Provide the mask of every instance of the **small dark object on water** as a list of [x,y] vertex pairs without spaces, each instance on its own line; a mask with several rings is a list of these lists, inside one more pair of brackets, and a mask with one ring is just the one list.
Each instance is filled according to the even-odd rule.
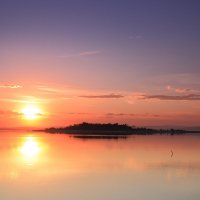
[[173,157],[173,151],[171,149],[171,157]]

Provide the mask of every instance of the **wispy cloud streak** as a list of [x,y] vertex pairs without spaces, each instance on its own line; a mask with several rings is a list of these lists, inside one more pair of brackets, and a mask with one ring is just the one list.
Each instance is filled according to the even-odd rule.
[[200,94],[189,94],[187,95],[143,95],[142,99],[151,99],[166,100],[184,100],[189,101],[200,100]]
[[12,85],[6,84],[4,85],[0,85],[0,88],[6,88],[13,89],[22,88],[22,86],[18,85]]
[[100,53],[100,51],[83,51],[85,52],[81,52],[76,54],[72,54],[60,56],[57,57],[61,58],[65,58],[76,57],[85,56],[89,56],[96,55]]
[[10,110],[5,111],[1,110],[0,113],[0,115],[15,116],[22,115],[22,113],[14,111],[10,111]]
[[38,86],[37,89],[48,93],[61,93],[65,91],[57,88],[54,88],[46,86]]
[[[9,116],[21,116],[25,114],[22,112],[7,110],[3,111],[5,110],[0,110],[0,116],[4,115]],[[39,112],[34,114],[37,116],[43,116],[43,114]]]
[[100,98],[103,99],[108,99],[106,98],[110,99],[115,98],[113,99],[118,98],[122,98],[125,96],[118,94],[106,94],[102,95],[86,95],[78,96],[82,98],[96,99]]
[[190,88],[176,87],[169,85],[167,85],[166,88],[168,91],[172,91],[180,94],[185,93],[195,93],[200,91],[198,90],[192,89]]
[[162,116],[163,115],[154,114],[146,113],[142,114],[134,113],[109,113],[105,114],[105,116],[110,117],[143,117],[141,118],[146,117],[157,118]]

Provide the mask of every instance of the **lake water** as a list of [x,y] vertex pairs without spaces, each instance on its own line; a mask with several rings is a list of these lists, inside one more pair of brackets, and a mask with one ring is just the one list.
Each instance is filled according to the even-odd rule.
[[125,139],[86,139],[74,138],[68,135],[60,134],[53,134],[26,132],[19,132],[0,131],[0,200],[90,200],[193,200],[200,200],[200,136],[194,135],[169,136],[165,135],[141,136],[132,136]]

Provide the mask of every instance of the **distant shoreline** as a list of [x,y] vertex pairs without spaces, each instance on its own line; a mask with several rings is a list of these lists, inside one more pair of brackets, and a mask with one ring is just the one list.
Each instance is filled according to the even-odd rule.
[[57,128],[53,127],[40,130],[34,130],[36,131],[40,131],[55,134],[76,134],[81,135],[79,134],[90,135],[114,135],[118,136],[139,135],[148,135],[159,134],[176,135],[180,135],[190,133],[200,133],[200,131],[192,131],[176,129],[152,129],[140,127],[134,127],[134,128],[125,124],[117,124],[119,123],[111,124],[106,124],[88,123],[84,122],[80,124],[69,125],[71,126]]

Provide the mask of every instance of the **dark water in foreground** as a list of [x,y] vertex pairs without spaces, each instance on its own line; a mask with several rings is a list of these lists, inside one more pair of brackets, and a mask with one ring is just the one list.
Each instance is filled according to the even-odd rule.
[[93,200],[180,200],[200,200],[200,136],[191,135],[171,136],[161,136],[157,135],[149,136],[132,136],[127,139],[86,139],[74,138],[67,135],[55,135],[42,133],[20,132],[6,132],[0,131],[0,200],[7,200]]

